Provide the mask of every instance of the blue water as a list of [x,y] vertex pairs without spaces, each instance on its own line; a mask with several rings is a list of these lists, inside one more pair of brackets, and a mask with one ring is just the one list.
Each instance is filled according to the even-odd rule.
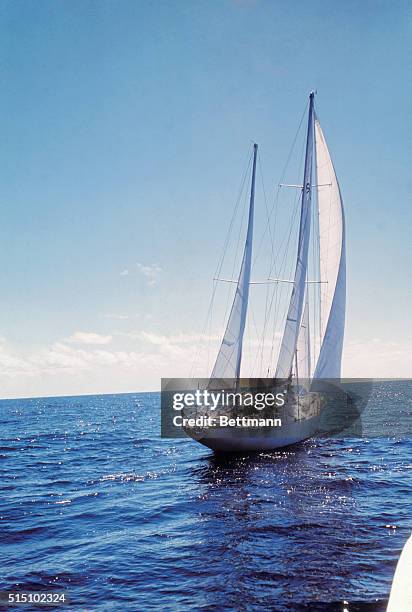
[[[135,394],[0,401],[0,449],[1,491],[0,497],[1,589],[21,591],[65,590],[71,596],[70,610],[343,610],[343,600],[348,611],[384,610],[399,552],[412,530],[412,439],[388,437],[315,440],[283,451],[231,458],[216,458],[211,451],[188,439],[160,440],[159,394]],[[412,390],[399,393],[398,383],[382,383],[371,401],[376,412],[392,420],[412,411]],[[13,609],[30,610],[29,605]]]

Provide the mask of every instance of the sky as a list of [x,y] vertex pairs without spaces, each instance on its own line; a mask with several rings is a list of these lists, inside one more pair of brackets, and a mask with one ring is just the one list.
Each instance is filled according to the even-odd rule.
[[341,185],[347,220],[347,316],[343,363],[343,376],[412,376],[412,246],[411,172],[412,14],[410,2],[368,1],[361,2],[232,0],[190,1],[41,1],[2,0],[0,10],[0,398],[142,391],[159,389],[160,377],[187,376],[195,348],[206,365],[217,345],[222,323],[205,326],[213,279],[252,142],[258,142],[266,193],[272,198],[310,91],[317,89],[316,104]]

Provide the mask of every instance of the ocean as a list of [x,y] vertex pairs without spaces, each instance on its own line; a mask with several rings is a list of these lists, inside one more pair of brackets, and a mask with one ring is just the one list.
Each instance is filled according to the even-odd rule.
[[[381,437],[318,438],[277,452],[220,457],[190,439],[160,439],[160,398],[157,392],[0,401],[0,570],[2,591],[27,592],[64,591],[71,602],[61,609],[104,611],[234,610],[385,611],[393,575],[401,549],[412,530],[412,441],[409,435],[393,435],[393,424],[412,415],[411,383],[381,382],[375,388],[368,405],[383,423]],[[23,604],[12,609],[37,610],[41,608]],[[383,424],[391,423],[389,436]]]

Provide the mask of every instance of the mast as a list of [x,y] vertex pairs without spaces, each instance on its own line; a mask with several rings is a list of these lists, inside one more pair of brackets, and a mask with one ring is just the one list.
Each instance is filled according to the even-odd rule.
[[258,145],[254,144],[252,173],[248,220],[248,224],[243,257],[234,299],[223,339],[216,360],[211,376],[211,378],[239,378],[241,365],[244,332],[245,328],[249,295],[250,279],[252,256],[252,250],[254,215],[255,183]]
[[314,92],[310,92],[309,105],[303,186],[301,200],[301,210],[297,256],[293,287],[286,319],[285,327],[279,354],[278,362],[275,375],[276,378],[289,378],[292,372],[294,356],[295,356],[301,322],[305,293],[306,277],[307,273],[311,215],[312,169],[314,129]]

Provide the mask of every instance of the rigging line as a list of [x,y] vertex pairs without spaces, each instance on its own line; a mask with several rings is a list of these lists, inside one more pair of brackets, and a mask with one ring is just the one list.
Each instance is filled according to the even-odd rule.
[[[207,368],[209,368],[210,342],[211,331],[212,321],[212,313],[214,301],[216,290],[216,282],[214,287],[212,283],[212,293],[204,325],[203,326],[201,335],[208,335],[207,360]],[[190,378],[193,378],[194,373],[199,360],[201,350],[199,341],[197,350],[193,358],[191,366],[190,374]]]
[[[238,262],[238,258],[241,239],[243,232],[242,232],[245,219],[247,217],[246,212],[247,203],[248,199],[248,194],[246,189],[244,193],[243,211],[241,219],[241,224],[239,230],[233,263],[231,275],[231,278],[234,278],[235,270],[237,266]],[[226,301],[225,311],[223,319],[223,329],[227,320],[229,307],[230,299],[232,292],[230,286],[228,286]],[[237,291],[237,284],[236,289]]]
[[[258,162],[260,173],[264,198],[267,223],[269,234],[271,246],[271,251],[272,259],[275,260],[274,242],[274,238],[271,229],[270,222],[270,218],[266,193],[264,182],[260,152],[258,155]],[[257,257],[256,255],[254,264],[256,262]]]
[[[299,123],[291,148],[289,152],[287,160],[285,164],[279,181],[277,187],[277,192],[276,197],[277,203],[279,200],[280,191],[281,189],[280,184],[284,179],[285,174],[295,147],[296,143],[302,127],[305,116],[309,106],[309,99],[306,104]],[[296,173],[297,174],[303,172],[303,160],[305,148],[305,140],[303,140],[301,152],[301,156]],[[300,198],[301,194],[302,193],[298,192],[294,196]],[[276,275],[276,268],[275,268],[271,268],[270,275],[272,274],[273,269],[274,269]],[[278,211],[278,207],[276,208],[276,215]]]
[[[274,241],[271,229],[267,198],[266,193],[264,182],[262,167],[260,151],[258,154],[258,163],[260,174],[264,199],[266,216],[267,224],[267,228],[269,232],[270,241],[271,245],[271,250],[272,260],[275,257],[274,252]],[[258,256],[258,252],[254,259],[254,264],[255,264]]]
[[[261,363],[260,368],[263,373],[263,360],[265,339],[265,335],[270,313],[270,306],[268,311],[269,297],[271,294],[270,304],[272,304],[274,295],[277,290],[277,284],[272,287],[268,286],[267,285],[265,295],[265,313],[264,322],[260,344],[256,355],[261,354]],[[274,197],[274,203],[272,206],[272,211],[274,207],[273,234],[270,229],[270,213],[269,215],[266,204],[267,219],[269,230],[271,237],[272,246],[271,257],[269,263],[268,278],[273,267],[276,271],[276,259],[274,245],[275,240],[274,236],[276,231],[277,223],[277,217],[279,201],[279,187]]]
[[[246,211],[248,199],[248,193],[247,189],[243,189],[243,211],[241,219],[241,223],[238,234],[236,247],[234,259],[232,268],[231,277],[233,278],[238,261],[239,249],[241,241],[243,227],[245,219],[247,216]],[[230,286],[228,286],[226,297],[226,301],[225,310],[222,322],[223,334],[225,334],[225,323],[228,321],[230,300],[232,293]],[[235,346],[233,346],[229,357],[227,357],[227,365],[235,350]],[[248,174],[249,176],[250,163],[248,165]],[[235,290],[237,292],[237,284]],[[252,159],[252,155],[250,159]]]
[[[255,309],[251,308],[251,314],[255,332],[256,337],[259,341],[259,333],[255,317],[254,310]],[[257,347],[257,352],[256,350],[254,360],[252,354],[251,355],[252,368],[252,372],[251,376],[253,376],[253,372],[255,371],[256,366],[257,358],[259,354],[259,344]]]
[[[265,315],[264,326],[262,334],[262,344],[263,344],[266,331],[273,305],[275,303],[272,336],[272,343],[270,357],[272,360],[273,356],[273,349],[276,326],[277,312],[281,297],[283,293],[283,287],[279,287],[277,283],[273,288],[269,308],[265,310]],[[282,271],[285,265],[285,261],[288,253],[292,229],[298,208],[298,202],[299,198],[295,195],[295,200],[290,229],[288,238],[284,237],[278,251],[281,252],[283,247],[283,243],[286,241],[285,249],[281,261],[279,270]],[[269,273],[269,277],[274,266],[272,263]],[[272,288],[268,287],[269,291]]]
[[[250,313],[255,331],[256,336],[258,336],[258,331],[255,318],[254,309],[252,305],[251,305],[250,309]],[[253,377],[254,373],[255,363],[253,363],[251,372],[250,376]],[[250,342],[250,363],[252,360],[252,346]],[[249,334],[250,332],[250,324],[249,317],[248,315],[249,327]]]
[[[270,269],[275,263],[275,253],[274,240],[271,228],[270,218],[265,187],[264,184],[263,174],[261,160],[259,155],[258,159],[263,192],[265,205],[265,209],[267,222],[267,226],[269,234],[271,246],[271,252]],[[262,339],[260,343],[261,349],[258,347],[257,355],[260,352],[261,357],[260,360],[260,372],[263,368],[264,341],[264,337],[265,329],[266,325],[264,324],[264,328],[262,334]],[[265,293],[265,322],[266,324],[266,316],[268,304],[270,289],[267,285]],[[259,338],[259,334],[257,334],[257,338]]]
[[[248,162],[242,178],[236,202],[224,243],[223,251],[219,262],[215,271],[214,278],[220,276],[221,269],[225,258],[231,231],[243,193],[246,179],[251,163],[253,155],[253,151],[245,156]],[[212,293],[209,303],[205,321],[203,326],[202,335],[205,334],[209,321],[209,316],[211,319],[215,295],[217,288],[217,282],[214,282]],[[197,352],[196,352],[192,361],[191,370],[191,378],[197,362],[200,356],[200,345]]]
[[[301,207],[301,193],[295,195],[295,202],[294,215],[292,221],[291,229],[289,233],[287,247],[285,251],[284,268],[286,272],[288,264],[290,269],[286,274],[292,277],[294,276],[295,259],[291,258],[287,258],[292,240],[292,234],[297,234],[299,224],[298,219],[299,215],[297,214]],[[274,315],[274,322],[273,327],[275,333],[279,320],[285,321],[287,315],[290,298],[286,292],[287,288],[282,286],[280,289],[279,298],[275,304]],[[275,364],[278,360],[281,347],[281,342],[282,336],[281,334],[276,353],[276,359],[271,363]],[[303,171],[303,163],[305,151],[305,143],[303,143],[300,164],[300,171]],[[282,297],[284,296],[284,305],[283,303],[284,312],[280,318]],[[275,334],[274,332],[272,339],[273,343],[272,350],[274,350],[274,345]]]
[[[279,288],[277,284],[272,287],[268,287],[267,289],[272,292],[269,305],[269,310],[267,307],[269,295],[269,292],[267,292],[266,297],[267,297],[265,307],[265,317],[263,329],[262,334],[262,356],[264,349],[264,339],[267,327],[269,320],[274,298],[278,296],[278,292]],[[276,192],[274,196],[274,202],[272,208],[274,208],[273,231],[275,238],[277,227],[277,222],[279,207],[279,202],[280,188],[278,185]],[[270,262],[269,267],[269,272],[268,277],[274,269],[276,277],[276,258],[277,257],[273,256]],[[268,376],[270,368],[268,366],[267,371]],[[263,367],[261,367],[262,371],[263,373]],[[276,304],[276,298],[275,301]]]
[[[302,114],[285,163],[280,176],[274,196],[273,203],[268,218],[268,226],[270,229],[270,219],[274,211],[273,226],[273,234],[272,243],[274,244],[276,235],[278,214],[279,210],[280,183],[283,181],[299,136],[309,104],[308,100]],[[277,285],[273,287],[267,287],[266,292],[264,325],[262,330],[261,351],[261,370],[263,371],[262,363],[264,350],[264,340],[267,327],[269,320],[274,298],[276,295],[275,304],[279,301],[283,288],[279,289]],[[272,256],[269,267],[269,272],[268,276],[271,276],[272,271],[275,271],[275,276],[279,276],[276,271],[276,257],[272,248]],[[264,232],[256,256],[258,256],[265,234]],[[271,292],[270,305],[268,311],[268,305],[270,292]],[[273,352],[273,341],[272,344],[271,355]],[[275,320],[277,310],[275,307]],[[279,250],[282,248],[282,240]],[[274,335],[275,331],[273,331],[273,339],[274,341]]]
[[[279,283],[276,283],[273,291],[268,311],[265,314],[265,322],[262,334],[262,343],[263,345],[267,325],[272,309],[273,303],[275,304],[274,311],[274,316],[272,330],[272,337],[270,357],[271,362],[273,358],[274,342],[276,331],[276,324],[277,314],[281,296],[283,292],[283,288],[278,288]],[[295,226],[297,215],[299,198],[295,196],[295,201],[291,224],[289,230],[289,236],[283,256],[280,269],[282,270],[286,263],[292,232]]]
[[[305,117],[307,109],[309,105],[309,99],[306,104],[303,112],[296,132],[289,151],[286,162],[284,166],[279,180],[277,184],[282,182],[294,150],[295,145]],[[255,256],[255,261],[259,253],[267,230],[267,226],[264,231],[257,249]],[[269,219],[271,218],[276,202],[277,198],[279,194],[279,186],[277,190],[277,195],[269,213]]]
[[[300,174],[303,170],[303,164],[305,149],[305,141],[303,141],[302,144],[300,159],[298,163],[298,167],[295,174]],[[294,202],[293,207],[300,201],[301,196],[301,192],[297,191],[294,195]],[[276,270],[273,266],[269,271],[269,276],[272,276],[273,270],[277,276],[281,276],[276,274]],[[280,242],[279,250],[283,249],[283,244],[286,238],[285,234],[281,243]],[[280,191],[280,187],[278,187],[278,192]],[[300,128],[302,124],[302,119],[301,121]],[[290,238],[290,234],[289,236],[288,240]],[[307,103],[306,109],[308,105]]]
[[[239,230],[236,247],[231,276],[234,276],[235,269],[238,265],[238,260],[239,250],[243,233],[243,227],[245,220],[248,217],[247,212],[249,201],[249,193],[247,189],[244,189],[243,194],[243,213],[241,219],[241,224]],[[225,311],[223,322],[223,335],[225,334],[225,330],[230,319],[231,313],[234,307],[234,302],[232,302],[232,306],[230,307],[231,290],[229,285],[228,287]],[[235,343],[232,348],[229,356],[225,356],[226,362],[226,366],[225,371],[236,349]],[[245,249],[241,249],[243,256],[241,262],[240,269],[243,264],[245,253]],[[252,156],[254,156],[255,148],[254,145]],[[249,162],[248,170],[249,172],[250,164]],[[237,291],[237,283],[235,292]]]
[[[266,233],[267,229],[270,231],[270,221],[273,211],[275,212],[273,224],[273,238],[271,235],[272,245],[272,257],[270,263],[268,276],[271,276],[273,270],[275,272],[275,276],[279,276],[276,271],[276,260],[274,252],[274,238],[276,234],[277,222],[277,218],[279,206],[280,184],[283,180],[297,141],[309,103],[309,101],[307,101],[297,129],[278,183],[270,213],[268,215],[268,224],[262,236],[255,258],[256,261]],[[274,294],[278,295],[278,288],[276,284],[273,288],[272,296],[270,302],[269,312],[267,308],[269,297],[269,293],[272,288],[268,286],[266,290],[265,313],[264,325],[262,333],[261,350],[259,348],[257,353],[261,352],[261,360],[263,360],[264,342],[264,338],[268,321],[270,316],[270,312],[273,302]],[[279,251],[281,251],[285,237],[280,244]],[[262,366],[261,362],[261,370],[263,370]]]
[[[286,290],[284,282],[279,284],[281,285],[276,293],[274,302],[272,332],[272,338],[270,359],[272,365],[274,362],[274,351],[277,323],[279,318],[280,306],[283,295]],[[282,270],[286,271],[288,255],[291,242],[292,232],[296,233],[299,205],[299,197],[296,197],[295,201],[293,217],[290,226],[289,233],[282,261]],[[292,273],[293,263],[291,260],[289,263]],[[287,311],[287,301],[285,307],[285,318]]]
[[[301,193],[296,192],[294,196],[293,213],[286,244],[282,262],[282,270],[286,271],[286,263],[290,245],[292,233],[295,225],[301,197]],[[279,316],[280,306],[284,288],[281,286],[277,292],[276,295],[273,320],[272,337],[272,343],[270,356],[271,362],[268,366],[273,368],[274,358],[274,349],[276,329]],[[303,164],[305,149],[305,140],[302,144],[300,159],[296,173],[301,173],[303,168]],[[291,260],[290,265],[293,269],[293,263]],[[287,303],[285,308],[287,309]],[[285,311],[285,317],[287,311]]]
[[[273,237],[275,243],[276,241],[276,236],[278,221],[279,203],[280,189],[278,185],[275,195],[274,193],[274,201],[272,207],[274,208],[273,229]],[[274,256],[270,262],[269,269],[269,273],[272,269],[276,270],[276,259]]]
[[[207,374],[210,370],[210,366],[211,338],[212,322],[213,308],[211,308],[209,320],[208,333],[207,354],[207,365],[206,376],[208,375]],[[212,283],[212,295],[213,293],[213,281]]]
[[[253,157],[253,148],[251,154],[250,152],[249,160],[242,186],[242,191],[238,202],[239,204],[242,197],[243,199],[243,211],[241,219],[241,223],[238,234],[235,255],[232,268],[231,278],[234,278],[234,274],[236,267],[238,258],[239,248],[245,216],[245,211],[247,203],[248,197],[248,193],[246,188],[245,190],[245,184],[247,176],[249,176]],[[231,295],[231,289],[229,285],[226,296],[226,302],[223,320],[222,322],[223,330],[223,335],[225,332],[225,323],[227,319],[230,299]],[[217,278],[220,277],[222,266],[221,267]],[[223,266],[223,260],[222,263]],[[216,284],[217,287],[217,281]]]
[[246,179],[249,173],[253,156],[253,150],[249,155],[248,162],[244,173],[242,179],[241,184],[233,214],[232,215],[228,230],[226,234],[222,255],[219,262],[214,275],[215,278],[220,276],[220,272],[225,258],[229,241],[233,226],[242,197],[244,194],[244,188]]

